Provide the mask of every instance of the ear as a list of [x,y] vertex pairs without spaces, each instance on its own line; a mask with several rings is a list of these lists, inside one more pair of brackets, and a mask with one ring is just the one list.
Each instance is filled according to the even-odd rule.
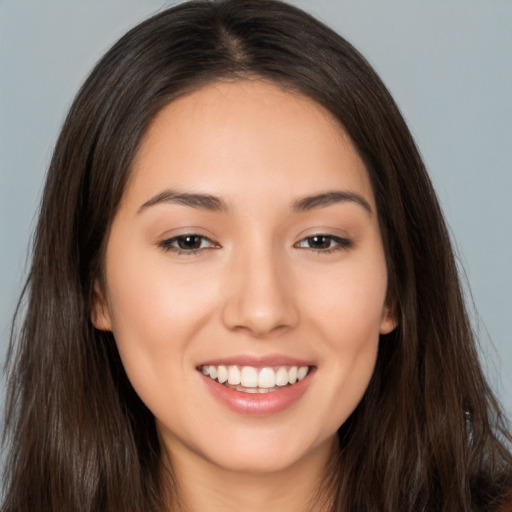
[[99,281],[97,278],[94,283],[91,317],[92,323],[97,330],[110,331],[112,330],[111,318],[107,302]]
[[383,308],[380,325],[380,334],[388,334],[394,330],[398,326],[398,321],[395,307],[385,304]]

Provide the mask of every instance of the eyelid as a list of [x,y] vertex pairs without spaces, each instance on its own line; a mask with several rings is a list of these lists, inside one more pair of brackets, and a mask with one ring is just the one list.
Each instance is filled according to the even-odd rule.
[[[178,234],[171,237],[165,238],[158,242],[157,246],[166,252],[173,252],[179,255],[193,255],[203,251],[220,247],[222,246],[207,236],[197,232],[183,232],[185,233]],[[201,244],[206,241],[210,244],[208,247],[204,247],[185,249],[172,245],[188,237],[197,237],[201,239]]]
[[[302,237],[299,241],[294,244],[294,247],[302,249],[306,249],[318,253],[328,254],[336,251],[343,250],[347,250],[353,247],[354,243],[352,239],[333,234],[328,232],[319,231],[307,235]],[[326,248],[302,247],[301,245],[302,243],[310,241],[316,237],[323,237],[331,240],[337,244]]]
[[[210,237],[195,230],[190,230],[171,236],[163,237],[156,245],[165,252],[173,252],[179,255],[193,255],[203,251],[217,248],[221,248],[221,245]],[[332,233],[332,230],[322,229],[318,229],[307,234],[307,231],[301,233],[302,237],[292,246],[299,249],[306,249],[313,252],[325,254],[341,250],[347,250],[354,246],[354,241],[346,235],[342,236]],[[330,241],[329,246],[324,248],[307,247],[303,244],[310,243],[315,237],[324,238]],[[199,247],[191,247],[187,248],[179,247],[178,243],[188,237],[195,237],[200,239]],[[203,246],[206,242],[207,246]]]

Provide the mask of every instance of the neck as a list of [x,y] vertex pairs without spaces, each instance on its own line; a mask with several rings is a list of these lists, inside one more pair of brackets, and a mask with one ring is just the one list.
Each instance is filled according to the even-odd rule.
[[220,467],[191,452],[172,451],[172,468],[174,479],[179,485],[179,505],[173,503],[168,510],[179,510],[179,512],[224,512],[228,510],[242,510],[246,512],[278,512],[327,512],[330,508],[330,493],[324,487],[330,464],[337,452],[337,439],[329,439],[291,466],[278,471],[253,473],[234,471]]

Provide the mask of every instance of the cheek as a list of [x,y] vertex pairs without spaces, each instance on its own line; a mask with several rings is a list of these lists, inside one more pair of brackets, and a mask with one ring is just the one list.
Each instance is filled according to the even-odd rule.
[[172,340],[186,339],[188,333],[201,321],[200,312],[206,312],[214,296],[210,286],[205,286],[205,279],[199,278],[192,265],[174,266],[152,248],[148,250],[126,250],[122,258],[118,255],[111,258],[116,264],[109,266],[107,261],[108,302],[115,331],[137,333],[141,343],[149,343],[163,341],[167,344]]
[[380,327],[386,295],[387,278],[385,264],[377,259],[372,265],[354,265],[334,273],[322,280],[316,280],[315,285],[309,288],[309,321],[312,332],[320,333],[324,343],[318,347],[322,354],[323,368],[319,367],[319,376],[323,372],[322,384],[324,391],[323,395],[325,402],[323,406],[326,411],[331,411],[332,415],[327,418],[332,428],[336,429],[343,424],[360,402],[372,377],[376,361],[380,336]]
[[114,265],[107,265],[108,303],[114,337],[126,372],[133,386],[141,398],[151,410],[159,389],[176,389],[176,383],[183,380],[184,369],[189,367],[188,351],[195,334],[206,324],[214,309],[215,288],[204,286],[204,280],[192,275],[193,265],[185,265],[179,272],[170,270],[165,258],[147,258],[147,252],[139,253],[134,249],[124,252],[122,257],[116,256]]
[[387,292],[387,275],[384,260],[376,259],[367,264],[363,261],[357,261],[352,265],[342,266],[337,270],[324,275],[317,273],[314,279],[309,279],[309,285],[303,284],[306,292],[302,294],[302,300],[308,303],[309,316],[324,333],[325,338],[329,340],[333,348],[347,349],[351,348],[357,351],[359,346],[363,347],[368,342],[374,344],[378,341]]

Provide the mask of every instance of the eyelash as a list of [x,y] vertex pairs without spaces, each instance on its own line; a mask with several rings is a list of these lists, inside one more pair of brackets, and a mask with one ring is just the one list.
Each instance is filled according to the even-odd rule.
[[[210,239],[202,235],[194,233],[187,233],[168,239],[164,240],[157,245],[166,252],[171,251],[181,255],[193,256],[206,249],[219,248],[221,246]],[[319,254],[329,254],[337,251],[350,249],[354,244],[351,240],[328,234],[319,233],[307,237],[295,244],[294,247],[308,249]],[[322,249],[311,247],[304,247],[300,245],[306,242],[311,243],[316,239],[322,239],[329,242],[329,247]],[[184,241],[189,238],[199,239],[200,245],[198,248],[191,248],[187,249],[179,247],[179,243]],[[208,247],[202,247],[204,242],[210,243]]]
[[[175,252],[179,255],[195,255],[204,250],[214,248],[218,248],[221,246],[208,238],[202,235],[194,233],[187,233],[168,239],[164,240],[158,244],[160,248],[167,252]],[[187,238],[191,238],[200,239],[200,247],[197,248],[193,249],[188,249],[180,248],[177,244],[186,240]],[[201,247],[201,246],[205,241],[211,244],[207,247]]]
[[319,254],[330,254],[337,251],[343,250],[347,250],[353,247],[353,242],[349,239],[327,234],[318,233],[309,236],[303,239],[296,244],[295,243],[295,247],[301,247],[301,243],[308,242],[310,243],[316,239],[323,239],[329,241],[330,244],[334,242],[334,244],[325,249],[316,249],[313,247],[305,247],[308,249]]

